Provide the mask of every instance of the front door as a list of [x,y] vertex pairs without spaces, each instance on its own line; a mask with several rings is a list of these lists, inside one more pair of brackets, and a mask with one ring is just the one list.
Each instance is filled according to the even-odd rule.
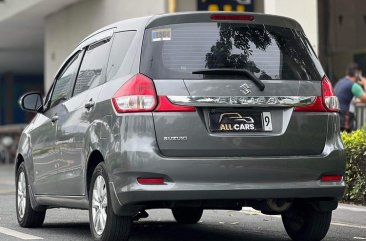
[[61,157],[60,148],[56,144],[56,133],[58,128],[60,116],[64,116],[67,111],[63,103],[70,98],[77,71],[81,57],[81,53],[77,53],[66,62],[66,63],[59,73],[54,84],[49,93],[50,98],[46,101],[43,114],[39,114],[35,120],[35,127],[30,133],[33,146],[32,151],[34,167],[34,175],[35,179],[34,184],[35,194],[42,195],[59,195],[63,193],[62,189],[65,188],[60,181],[59,171],[65,164]]
[[32,152],[34,167],[34,192],[37,194],[48,194],[52,188],[49,182],[49,178],[52,174],[57,166],[58,161],[60,160],[59,151],[55,147],[56,129],[57,121],[53,120],[54,114],[54,109],[49,110],[43,114],[38,114],[34,120],[34,124],[33,129],[30,133],[31,138],[32,142]]

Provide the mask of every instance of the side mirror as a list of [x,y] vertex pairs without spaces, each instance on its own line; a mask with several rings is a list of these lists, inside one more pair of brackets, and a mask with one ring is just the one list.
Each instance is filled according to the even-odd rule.
[[19,104],[22,110],[32,112],[41,112],[43,108],[43,102],[41,94],[37,92],[33,92],[31,93],[27,93],[22,96],[19,101]]

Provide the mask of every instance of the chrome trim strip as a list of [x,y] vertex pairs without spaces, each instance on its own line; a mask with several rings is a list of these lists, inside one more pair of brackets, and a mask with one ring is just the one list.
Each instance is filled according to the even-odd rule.
[[268,107],[290,107],[303,106],[311,104],[316,100],[316,96],[214,96],[210,97],[190,96],[166,96],[172,103],[179,105],[198,106],[245,106],[249,107],[253,106]]

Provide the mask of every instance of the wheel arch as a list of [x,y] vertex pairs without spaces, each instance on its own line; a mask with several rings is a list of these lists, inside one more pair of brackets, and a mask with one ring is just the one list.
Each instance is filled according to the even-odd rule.
[[88,199],[89,197],[90,184],[93,173],[95,169],[99,163],[104,162],[104,158],[102,154],[99,150],[93,150],[90,154],[87,162],[86,169],[86,194]]
[[18,153],[15,160],[15,175],[16,175],[20,165],[24,162],[24,156],[23,158],[22,154]]

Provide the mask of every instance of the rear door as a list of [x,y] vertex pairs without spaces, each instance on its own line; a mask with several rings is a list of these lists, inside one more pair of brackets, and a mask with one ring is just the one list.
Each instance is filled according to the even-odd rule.
[[[196,112],[154,112],[154,119],[157,142],[162,154],[168,156],[207,157],[253,156],[309,155],[320,154],[323,150],[327,133],[327,114],[318,112],[294,112],[294,107],[312,103],[316,96],[321,96],[321,80],[323,72],[302,31],[276,25],[266,24],[243,23],[225,21],[221,22],[207,22],[187,23],[156,26],[145,30],[141,62],[141,72],[153,79],[159,96],[166,96],[174,104],[196,106]],[[258,80],[266,87],[261,91]],[[240,72],[250,72],[254,77],[249,74]]]
[[[59,173],[60,185],[59,194],[64,195],[85,195],[85,167],[89,152],[90,143],[98,141],[98,132],[95,128],[95,123],[98,122],[98,115],[95,111],[97,104],[97,99],[102,87],[101,85],[105,82],[106,68],[107,61],[110,49],[110,39],[113,33],[112,29],[99,34],[99,39],[87,46],[78,72],[72,96],[69,100],[63,103],[66,111],[59,119],[57,134],[57,146],[59,147],[64,165],[60,169]],[[96,139],[89,140],[95,135]]]

